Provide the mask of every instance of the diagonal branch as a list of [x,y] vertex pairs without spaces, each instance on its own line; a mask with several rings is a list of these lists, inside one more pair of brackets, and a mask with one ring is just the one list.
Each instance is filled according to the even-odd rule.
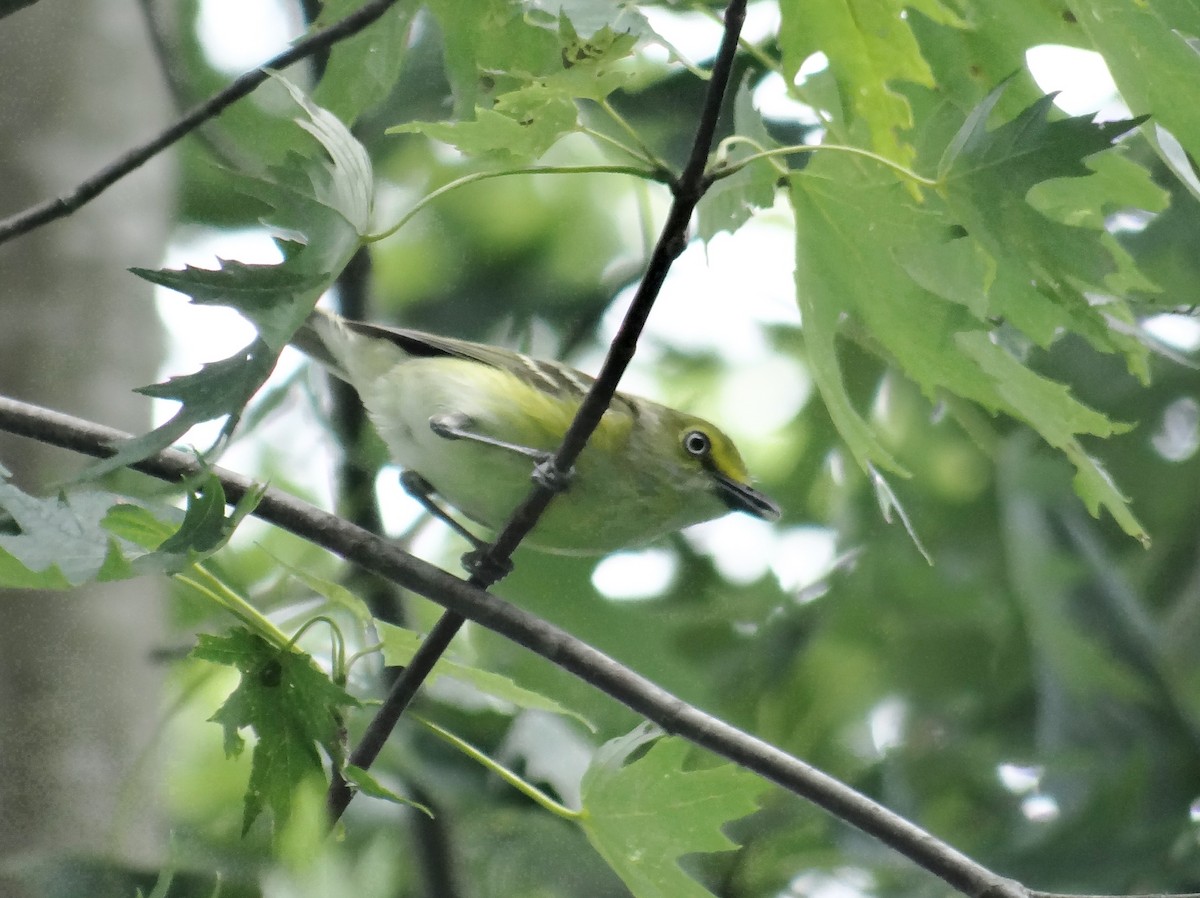
[[[663,728],[713,752],[816,804],[843,821],[872,836],[971,898],[1117,898],[1105,895],[1072,895],[1034,890],[995,873],[904,818],[834,778],[779,749],[696,708],[577,638],[529,613],[404,552],[393,543],[276,489],[267,488],[253,514],[452,610],[538,654]],[[131,438],[126,433],[0,396],[0,430],[98,458],[112,456],[114,444]],[[143,459],[130,467],[173,484],[210,472],[218,477],[231,504],[257,486],[249,478],[217,468],[205,467],[191,454],[170,450]],[[1127,898],[1200,898],[1200,894],[1157,894]]]
[[[745,12],[746,0],[731,0],[725,15],[725,30],[712,73],[689,159],[679,179],[673,185],[674,200],[639,287],[599,372],[550,464],[550,479],[565,480],[575,461],[602,418],[635,351],[641,333],[672,264],[686,245],[688,228],[694,208],[706,189],[704,171],[729,79]],[[464,623],[466,618],[450,609],[436,622],[411,660],[396,680],[350,756],[349,762],[364,769],[370,767],[416,693]],[[468,583],[484,590],[508,570],[510,557],[523,538],[531,531],[556,493],[539,480],[492,544],[481,556]],[[335,779],[326,798],[331,822],[339,819],[353,795],[348,785]]]
[[[758,774],[790,792],[807,799],[886,844],[972,898],[1047,898],[987,869],[909,821],[803,761],[696,708],[594,648],[541,619],[403,551],[393,543],[278,490],[267,487],[253,514],[448,608],[452,614],[472,620],[537,653],[663,728]],[[95,457],[111,457],[113,445],[130,437],[125,433],[0,396],[0,429]],[[130,467],[174,484],[206,472],[218,476],[230,502],[235,502],[256,485],[248,478],[221,469],[203,467],[193,455],[169,449],[140,461]]]
[[268,71],[282,69],[315,53],[322,52],[337,42],[360,31],[381,17],[398,0],[371,0],[359,9],[330,26],[299,41],[255,70],[245,73],[203,103],[195,107],[153,138],[130,150],[62,196],[41,203],[0,221],[0,244],[74,212],[112,185],[203,124],[219,115],[224,109],[251,93],[269,77]]

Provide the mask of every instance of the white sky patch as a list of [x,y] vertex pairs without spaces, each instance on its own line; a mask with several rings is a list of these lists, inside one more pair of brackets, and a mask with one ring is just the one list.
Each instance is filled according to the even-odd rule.
[[769,39],[778,33],[781,23],[779,4],[773,0],[764,0],[764,2],[753,2],[748,5],[741,35],[742,39],[753,44],[757,44]]
[[721,422],[723,428],[735,434],[761,435],[784,427],[800,412],[814,392],[810,374],[797,360],[771,354],[759,361],[733,369],[721,382],[716,399],[714,414]]
[[[723,32],[720,22],[710,15],[693,11],[680,12],[659,7],[648,6],[640,9],[653,30],[694,65],[704,63],[714,57],[719,47]],[[777,33],[780,25],[779,6],[771,0],[749,4],[741,33],[742,39],[753,44],[761,43]],[[657,63],[667,63],[671,57],[668,49],[659,43],[645,47],[645,57]]]
[[235,75],[257,67],[286,48],[288,43],[297,34],[281,0],[201,0],[196,25],[198,38],[211,65],[225,74]]
[[1132,117],[1129,109],[1119,97],[1115,83],[1102,56],[1093,51],[1059,45],[1046,44],[1033,47],[1026,51],[1026,63],[1034,80],[1042,90],[1048,93],[1059,91],[1054,104],[1070,115],[1097,113],[1098,120],[1107,121]]
[[1050,823],[1057,819],[1061,812],[1058,802],[1053,796],[1039,794],[1026,797],[1021,803],[1021,812],[1028,820],[1034,823]]
[[1182,396],[1172,401],[1163,411],[1158,429],[1151,437],[1151,443],[1160,456],[1166,460],[1179,463],[1190,459],[1200,447],[1200,404],[1190,396]]
[[906,703],[899,696],[888,696],[868,713],[868,726],[872,743],[880,758],[902,744],[904,726],[908,711]]
[[[722,28],[717,21],[699,12],[678,12],[664,8],[647,6],[641,9],[652,29],[692,64],[697,64],[715,54],[721,38]],[[651,44],[642,51],[648,60],[659,63],[667,63],[671,57],[670,51],[662,44]]]
[[381,516],[384,530],[387,534],[396,535],[406,532],[425,512],[424,508],[402,488],[400,481],[400,468],[388,464],[380,470],[375,480],[375,492],[379,502]]
[[790,95],[786,81],[777,73],[771,71],[753,90],[753,104],[765,118],[778,121],[796,121],[805,125],[816,125],[821,123],[821,119],[812,107],[795,99]]
[[[250,343],[255,337],[254,327],[234,310],[223,306],[193,304],[182,293],[160,287],[155,290],[156,307],[167,336],[166,351],[160,370],[160,379],[194,373],[205,364],[227,358]],[[211,269],[219,268],[219,259],[268,264],[282,261],[278,248],[265,232],[258,230],[231,231],[182,229],[167,247],[163,268],[180,269],[186,266]],[[188,440],[198,447],[207,447],[219,433],[222,421],[215,421],[196,426],[188,433]],[[162,424],[175,413],[179,405],[172,401],[154,400],[152,411],[154,426]]]
[[[196,370],[204,363],[227,357],[249,343],[256,335],[253,326],[234,310],[228,307],[192,304],[182,293],[160,287],[155,290],[156,309],[170,336],[162,370],[169,374],[180,374]],[[171,269],[194,268],[218,269],[221,260],[231,260],[251,264],[273,264],[283,261],[277,246],[266,231],[255,229],[238,230],[180,229],[167,247],[162,267]]]
[[1200,348],[1200,322],[1193,316],[1168,313],[1151,317],[1141,322],[1141,326],[1154,337],[1171,348],[1189,353]]
[[807,57],[798,70],[795,80],[797,84],[801,84],[804,80],[813,75],[821,72],[827,69],[829,64],[828,57],[822,52],[818,51]]
[[575,722],[549,712],[526,710],[516,716],[498,751],[498,759],[512,769],[516,760],[524,761],[525,777],[535,782],[549,783],[570,808],[582,808],[581,782],[589,767],[596,750],[589,740],[581,735]]
[[[155,290],[156,307],[165,329],[166,351],[158,379],[194,373],[207,363],[223,360],[248,345],[255,337],[254,327],[230,307],[191,304],[183,294],[162,287]],[[329,501],[329,442],[317,423],[306,417],[308,408],[298,402],[295,407],[279,408],[253,432],[238,437],[221,458],[222,465],[250,474],[266,469],[268,456],[276,468],[286,470],[297,480],[324,491],[323,501]],[[282,261],[278,248],[265,231],[254,229],[235,231],[182,228],[168,247],[162,267],[176,269],[186,266],[217,269],[219,258],[254,264],[271,264]],[[212,445],[224,422],[220,419],[194,426],[180,443],[205,449]],[[285,351],[268,381],[266,390],[293,375],[303,362],[303,357],[295,351]],[[151,408],[154,426],[162,424],[178,410],[178,403],[155,399]]]
[[651,548],[639,551],[616,553],[601,560],[594,569],[591,580],[595,589],[607,598],[620,601],[643,600],[659,597],[669,589],[677,573],[678,559],[674,553],[664,549]]
[[768,572],[777,552],[772,524],[743,514],[731,514],[716,520],[696,525],[684,531],[686,538],[699,550],[709,555],[721,575],[731,583],[743,585],[753,582]]
[[780,893],[779,898],[850,898],[863,898],[874,894],[876,890],[876,883],[868,871],[857,868],[840,868],[831,872],[807,870],[790,879],[786,892]]
[[770,565],[784,592],[793,593],[802,591],[830,573],[837,558],[836,532],[829,528],[814,526],[788,528],[777,536],[777,547]]
[[[685,352],[712,352],[733,365],[759,361],[770,351],[760,327],[765,324],[800,324],[800,318],[794,295],[794,236],[790,227],[790,214],[779,208],[758,214],[735,234],[720,234],[706,246],[694,241],[676,261],[649,318],[639,353],[657,343]],[[599,338],[607,342],[615,334],[633,296],[633,287],[620,294],[603,317]],[[653,361],[654,353],[649,351],[643,359]]]
[[1021,795],[1036,791],[1039,787],[1044,771],[1042,767],[1034,765],[1024,765],[1012,763],[1003,763],[997,766],[997,777],[1006,790],[1013,794]]

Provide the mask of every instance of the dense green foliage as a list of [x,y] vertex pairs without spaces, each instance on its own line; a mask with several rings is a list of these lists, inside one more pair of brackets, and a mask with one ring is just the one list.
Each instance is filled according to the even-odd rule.
[[[639,377],[659,396],[715,418],[737,405],[785,408],[730,422],[764,488],[786,509],[780,526],[716,526],[616,563],[637,602],[613,599],[593,560],[521,552],[498,593],[584,639],[678,696],[851,784],[986,865],[1033,888],[1111,894],[1200,888],[1200,672],[1193,649],[1200,634],[1200,409],[1192,339],[1199,268],[1200,11],[1183,0],[918,0],[912,4],[783,0],[755,3],[725,105],[688,260],[730,251],[753,260],[754,241],[785,232],[800,324],[753,313],[754,262],[716,297],[694,297],[696,310],[726,306],[703,346],[652,327]],[[421,598],[388,596],[291,537],[273,531],[225,544],[254,499],[227,515],[215,483],[191,495],[186,514],[93,491],[39,501],[0,481],[0,502],[14,523],[0,531],[0,577],[7,586],[61,589],[91,578],[176,575],[179,628],[201,632],[196,650],[174,667],[179,707],[162,737],[171,748],[173,869],[186,872],[165,894],[208,894],[219,871],[224,895],[655,896],[944,893],[943,883],[797,797],[654,730],[589,686],[479,627],[469,627],[371,771],[347,771],[360,791],[335,840],[324,840],[321,789],[368,719],[388,665],[404,664],[439,610]],[[316,66],[294,68],[231,110],[183,152],[180,227],[245,228],[262,219],[280,239],[281,261],[159,271],[154,258],[136,273],[202,304],[234,306],[258,331],[244,350],[141,392],[181,403],[170,423],[126,446],[108,469],[179,440],[193,424],[218,418],[237,439],[311,402],[314,379],[267,379],[291,333],[364,245],[371,255],[369,317],[589,363],[614,331],[610,310],[637,279],[693,134],[720,28],[718,6],[434,0],[399,4]],[[1025,54],[1042,44],[1096,51],[1107,63],[1126,110],[1106,121],[1064,113],[1033,80]],[[196,97],[220,84],[194,33],[195,3],[187,3],[175,40]],[[423,552],[452,570],[462,546],[418,532]],[[790,115],[760,113],[770,84],[790,85]],[[306,495],[268,448],[262,475]],[[740,346],[720,328],[740,314],[752,341]],[[382,459],[370,440],[349,450],[371,466]],[[632,565],[638,560],[670,574],[655,586]],[[329,0],[319,25],[360,4]]]

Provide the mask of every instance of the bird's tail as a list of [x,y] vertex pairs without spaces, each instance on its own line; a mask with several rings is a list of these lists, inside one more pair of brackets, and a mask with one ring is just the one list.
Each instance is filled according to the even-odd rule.
[[334,375],[359,389],[370,384],[408,357],[408,353],[390,342],[370,338],[351,329],[341,317],[322,309],[315,309],[291,339],[292,344],[327,369]]

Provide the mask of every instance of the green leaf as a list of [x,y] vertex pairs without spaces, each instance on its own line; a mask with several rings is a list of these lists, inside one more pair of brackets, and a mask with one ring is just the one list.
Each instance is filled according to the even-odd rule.
[[887,158],[906,165],[915,153],[900,135],[913,126],[912,111],[906,98],[888,85],[894,81],[933,86],[933,77],[908,23],[908,9],[916,9],[933,20],[956,24],[960,22],[948,7],[934,0],[913,3],[906,0],[834,0],[814,5],[780,3],[780,42],[786,81],[793,83],[803,63],[813,54],[823,51],[847,109],[829,109],[842,128],[858,119],[864,122],[871,136],[872,147]]
[[1083,161],[1086,156],[1110,148],[1115,139],[1138,125],[1140,120],[1093,123],[1091,115],[1053,119],[1054,95],[1044,95],[1015,118],[991,130],[987,128],[988,120],[1008,85],[1002,83],[971,111],[943,155],[939,168],[939,179],[949,182],[965,179],[980,183],[995,191],[1002,184],[1004,193],[1023,197],[1035,183],[1053,178],[1086,176],[1092,173]]
[[8,481],[8,473],[0,466],[0,506],[7,518],[0,516],[0,586],[25,589],[63,589],[94,580],[116,580],[134,576],[130,563],[144,554],[137,546],[117,537],[105,527],[106,518],[121,501],[117,496],[97,491],[80,491],[51,498],[39,498],[25,493]]
[[553,35],[545,28],[533,26],[525,17],[517,4],[506,0],[434,0],[427,5],[440,24],[443,35],[445,64],[455,96],[455,113],[461,117],[471,112],[494,84],[494,79],[484,74],[517,70],[536,72],[545,71],[554,52]]
[[1133,3],[1122,0],[1070,0],[1068,5],[1097,50],[1102,53],[1123,99],[1135,114],[1153,114],[1155,122],[1173,134],[1194,157],[1200,155],[1200,107],[1183,99],[1200,93],[1200,57],[1194,44],[1195,37],[1200,34],[1200,8],[1185,0],[1143,0]]
[[167,422],[148,433],[120,445],[115,455],[89,468],[92,477],[132,463],[172,444],[199,422],[226,418],[221,437],[226,438],[237,424],[245,405],[269,376],[283,347],[353,255],[371,226],[373,183],[371,162],[364,148],[337,118],[314,103],[289,81],[276,76],[303,112],[293,121],[319,143],[319,150],[310,144],[311,158],[293,152],[284,164],[269,167],[261,177],[237,176],[236,180],[245,194],[264,200],[273,210],[269,223],[289,238],[278,242],[285,260],[277,265],[250,265],[222,260],[217,271],[188,267],[181,271],[134,269],[134,273],[154,283],[187,293],[195,303],[228,305],[238,310],[258,328],[258,336],[240,352],[226,359],[205,364],[202,370],[138,390],[145,395],[178,401],[181,406]]
[[[1042,346],[1047,345],[1054,331],[1039,293],[1050,298],[1071,319],[1067,326],[1103,351],[1124,353],[1131,372],[1145,381],[1148,377],[1148,352],[1133,335],[1109,325],[1110,316],[1130,324],[1134,318],[1125,301],[1115,298],[1099,309],[1085,293],[1118,293],[1132,283],[1153,289],[1123,258],[1119,260],[1114,242],[1100,237],[1105,211],[1100,204],[1113,201],[1101,179],[1091,184],[1092,170],[1083,160],[1111,146],[1114,139],[1136,125],[1136,120],[1095,124],[1087,116],[1052,119],[1052,96],[1043,97],[1012,120],[988,132],[986,121],[1004,89],[998,87],[969,115],[944,155],[939,168],[949,215],[1006,272],[996,294],[995,313],[1010,318]],[[1030,204],[1028,195],[1035,185],[1063,178],[1085,183],[1075,185],[1072,224],[1054,220]],[[1094,200],[1094,206],[1086,211],[1078,206],[1085,197]],[[1138,195],[1162,203],[1161,197],[1150,198],[1144,190]]]
[[177,530],[183,519],[183,513],[171,506],[165,506],[153,513],[144,507],[127,503],[111,506],[102,522],[106,530],[123,539],[143,548],[151,550],[157,548]]
[[[722,231],[734,232],[759,209],[770,207],[774,202],[777,184],[787,169],[781,171],[779,163],[764,159],[746,165],[732,175],[718,179],[700,201],[697,211],[699,237],[706,242]],[[760,114],[754,109],[748,74],[739,87],[734,102],[734,134],[753,142],[736,141],[720,164],[733,165],[757,152],[773,149],[780,146],[768,132]]]
[[258,738],[253,750],[250,778],[244,800],[243,835],[265,808],[270,809],[277,828],[288,820],[294,788],[306,778],[323,775],[319,747],[337,764],[342,754],[340,735],[342,711],[359,706],[358,701],[330,681],[309,656],[296,650],[280,649],[241,627],[224,636],[201,634],[191,656],[217,664],[234,667],[242,674],[239,685],[210,719],[223,727],[226,754],[230,757],[239,755],[246,745],[241,730],[251,729]]
[[0,585],[21,588],[64,588],[90,581],[114,581],[154,573],[174,573],[209,556],[226,544],[238,524],[252,511],[261,496],[261,490],[248,493],[226,517],[226,498],[218,480],[211,474],[196,490],[188,494],[187,508],[181,517],[175,508],[163,507],[155,512],[111,494],[85,490],[47,500],[29,496],[5,481],[0,481],[0,507],[11,517],[9,532],[0,532]]
[[517,93],[505,95],[497,105],[497,109],[476,108],[474,120],[457,122],[416,122],[390,128],[387,133],[420,133],[453,146],[466,155],[494,155],[511,162],[523,162],[539,157],[562,136],[576,128],[578,111],[570,101],[538,92],[528,95]]
[[[517,707],[545,711],[575,718],[588,727],[595,729],[587,719],[546,696],[521,687],[507,677],[485,670],[442,658],[434,667],[427,682],[431,683],[444,676],[469,684],[485,694]],[[410,662],[422,640],[420,634],[377,619],[375,624],[383,643],[383,653],[388,666],[404,666]]]
[[562,67],[561,44],[551,22],[536,23],[533,17],[527,16],[525,4],[509,0],[433,0],[427,5],[441,27],[444,45],[445,64],[455,98],[455,113],[460,119],[471,115],[476,107],[490,107],[496,95],[518,87],[520,76],[548,75]]
[[151,270],[135,268],[131,271],[149,282],[186,294],[192,303],[199,305],[221,305],[233,308],[253,323],[264,343],[276,352],[286,345],[299,317],[306,316],[311,307],[313,292],[326,288],[328,277],[326,273],[302,270],[297,266],[285,264],[250,264],[218,259],[219,268],[215,270],[186,266],[181,270]]
[[203,365],[199,372],[170,378],[166,382],[140,388],[136,391],[147,396],[172,400],[181,403],[180,407],[168,421],[147,433],[118,444],[113,455],[89,467],[86,474],[93,478],[134,463],[169,446],[186,434],[195,424],[225,416],[227,420],[222,429],[221,438],[226,438],[236,425],[241,410],[273,370],[277,356],[262,340],[256,339],[241,351],[225,359]]
[[1146,533],[1129,512],[1124,500],[1078,443],[1079,434],[1109,436],[1121,429],[1075,400],[1065,388],[1028,369],[998,343],[1012,333],[1045,347],[1064,333],[1078,333],[1102,351],[1122,354],[1132,372],[1146,374],[1146,350],[1124,325],[1133,315],[1120,298],[1097,304],[1088,294],[1107,290],[1109,275],[1138,276],[1121,267],[1098,231],[1051,220],[1028,203],[1026,193],[1046,179],[1091,175],[1082,159],[1106,147],[1129,123],[1095,125],[1083,119],[1049,120],[1044,99],[992,132],[984,124],[999,95],[996,91],[958,126],[956,137],[943,157],[943,182],[937,193],[916,200],[901,181],[877,164],[836,153],[818,153],[812,164],[791,176],[797,245],[796,283],[812,374],[837,428],[861,466],[903,471],[852,403],[844,383],[837,347],[839,337],[851,337],[894,363],[933,400],[947,392],[1023,420],[1076,464],[1079,492],[1093,511],[1106,506],[1126,531],[1144,541]]
[[661,738],[642,757],[629,762],[629,758],[654,735],[643,728],[603,746],[582,781],[582,826],[588,839],[637,898],[701,898],[712,894],[679,868],[680,857],[691,853],[727,851],[738,846],[722,832],[721,826],[757,811],[757,797],[767,787],[758,777],[729,763],[702,769],[684,769],[684,763],[692,748],[685,739]]
[[555,18],[547,18],[547,24],[557,24],[562,34],[577,32],[591,37],[581,43],[593,45],[589,55],[597,55],[596,49],[605,50],[611,43],[626,36],[638,42],[650,41],[663,42],[661,37],[654,31],[644,14],[634,5],[626,0],[613,4],[597,4],[592,0],[541,0],[537,5],[550,10]]
[[331,605],[344,609],[354,616],[360,623],[366,625],[372,623],[372,613],[366,602],[341,584],[316,576],[301,568],[291,564],[275,555],[271,555],[274,562],[302,582],[310,589],[327,600]]
[[178,530],[160,544],[152,555],[138,561],[141,565],[160,564],[172,570],[196,563],[210,556],[227,543],[238,525],[251,513],[261,499],[265,486],[246,492],[227,517],[224,511],[227,503],[222,485],[215,475],[209,474],[201,485],[189,492],[183,521]]
[[342,770],[342,775],[355,789],[365,795],[416,809],[433,819],[434,815],[428,807],[422,804],[403,797],[381,784],[369,771],[355,765],[348,764]]
[[[399,78],[410,42],[409,32],[418,7],[415,3],[400,2],[394,5],[369,27],[337,43],[330,52],[327,64],[313,95],[313,101],[345,122],[353,123],[365,112],[380,104],[390,96]],[[314,31],[339,20],[361,7],[361,0],[326,0],[313,27]]]
[[[537,159],[560,138],[578,128],[578,99],[599,101],[627,83],[632,75],[618,64],[632,53],[637,37],[604,24],[591,34],[581,35],[564,14],[553,29],[533,24],[539,17],[522,15],[519,5],[503,2],[459,2],[432,3],[436,15],[447,17],[447,63],[468,49],[476,55],[473,62],[464,64],[464,72],[473,68],[470,87],[460,91],[459,116],[473,115],[473,119],[454,122],[410,122],[389,129],[389,133],[419,133],[454,146],[466,155],[489,155],[514,164]],[[484,17],[492,24],[487,34],[464,22],[463,16]],[[484,77],[492,87],[486,102],[481,102],[476,87]],[[461,102],[465,94],[475,98],[475,106],[467,107]],[[494,44],[501,34],[514,43]]]
[[1051,382],[1026,368],[1009,353],[979,332],[958,334],[957,343],[994,380],[998,392],[1009,411],[1028,422],[1051,445],[1061,450],[1076,467],[1075,488],[1091,513],[1097,517],[1101,507],[1107,508],[1126,533],[1149,546],[1149,535],[1129,510],[1127,497],[1122,495],[1098,461],[1087,454],[1076,435],[1084,433],[1105,437],[1129,429],[1113,424],[1103,415],[1082,405],[1072,397],[1065,386]]

